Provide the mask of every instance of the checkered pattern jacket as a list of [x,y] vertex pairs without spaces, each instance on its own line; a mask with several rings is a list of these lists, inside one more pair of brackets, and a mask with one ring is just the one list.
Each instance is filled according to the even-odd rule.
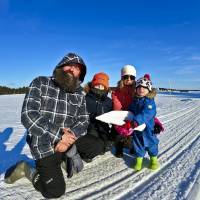
[[67,93],[59,88],[54,81],[52,77],[39,77],[34,79],[30,85],[29,90],[25,97],[22,109],[21,121],[27,130],[28,133],[27,138],[27,143],[29,144],[33,157],[37,160],[48,156],[54,153],[55,146],[60,140],[62,136],[62,128],[70,128],[75,134],[78,137],[86,134],[87,126],[88,128],[89,119],[86,107],[85,96],[79,91],[72,93]]

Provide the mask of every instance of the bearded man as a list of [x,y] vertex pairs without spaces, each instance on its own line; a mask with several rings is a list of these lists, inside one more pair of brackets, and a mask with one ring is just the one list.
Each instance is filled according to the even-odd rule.
[[86,66],[82,58],[76,54],[72,53],[68,53],[56,66],[52,77],[47,77],[41,76],[34,79],[30,85],[29,90],[25,97],[22,109],[21,122],[27,130],[27,142],[29,146],[36,165],[36,170],[34,170],[25,162],[18,163],[14,168],[5,174],[5,182],[9,183],[13,183],[24,176],[31,180],[36,190],[40,191],[45,198],[57,198],[64,194],[66,186],[61,168],[61,164],[67,153],[70,151],[69,156],[76,154],[76,147],[74,143],[79,137],[85,135],[88,127],[89,119],[87,111],[85,98],[81,88],[80,83],[83,82],[86,72]]

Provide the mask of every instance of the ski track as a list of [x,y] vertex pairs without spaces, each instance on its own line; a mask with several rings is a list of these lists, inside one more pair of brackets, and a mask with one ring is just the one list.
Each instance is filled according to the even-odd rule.
[[[139,172],[134,172],[131,167],[135,157],[124,152],[124,159],[120,159],[116,158],[109,152],[102,156],[96,157],[92,163],[86,163],[83,170],[80,174],[76,174],[70,179],[66,179],[66,194],[59,199],[143,199],[150,199],[154,200],[158,199],[173,199],[177,200],[182,199],[186,199],[190,200],[190,197],[194,197],[194,192],[199,190],[196,183],[200,181],[200,113],[200,100],[189,98],[177,98],[170,96],[161,95],[156,98],[156,102],[158,106],[158,118],[164,123],[165,129],[165,133],[159,135],[160,142],[159,147],[159,152],[160,170],[152,171],[148,169],[149,159],[147,155],[144,160],[144,168]],[[1,174],[0,185],[0,199],[43,199],[40,193],[36,192],[28,180],[24,178],[12,185],[8,185],[3,182],[3,177]],[[18,131],[19,136],[23,136],[25,131],[18,121],[13,124],[14,132]],[[15,138],[12,138],[6,143],[10,149]],[[23,151],[30,155],[29,149],[26,145]]]
[[[105,195],[102,195],[102,191],[99,198],[96,195],[94,199],[103,199],[111,198],[111,196],[114,200],[114,195],[112,191],[118,191],[116,197],[118,199],[120,195],[118,194],[120,190],[121,192],[120,191],[121,196],[124,192],[126,194],[129,190],[133,191],[133,188],[137,186],[135,185],[138,185],[140,191],[142,189],[143,181],[147,180],[150,180],[153,173],[149,172],[149,170],[145,169],[144,169],[142,173],[134,173],[133,175],[127,176],[125,180],[124,181],[120,181],[120,182],[121,183],[115,184],[115,188],[109,188],[109,192],[107,190]],[[180,151],[180,155],[183,151],[183,150],[188,142],[187,137],[184,141],[180,140],[178,141],[176,145],[173,144],[174,147],[169,149],[164,155],[159,157],[160,162],[162,167],[161,169],[169,162],[170,158],[171,157],[178,156],[178,155]],[[164,197],[158,197],[157,199],[166,199],[174,199],[170,196],[169,198],[166,196],[162,196]],[[136,192],[135,199],[138,198],[137,194]],[[191,141],[196,140],[196,137],[193,137],[195,138]],[[146,189],[145,191],[145,195],[147,193]],[[110,195],[108,197],[108,194],[110,191]],[[147,196],[149,197],[145,199],[149,199],[150,196]],[[159,186],[160,186],[160,184],[156,184]],[[135,174],[137,174],[136,178],[135,175]],[[140,198],[138,199],[142,199],[144,198]],[[155,196],[154,198],[151,199],[155,199]],[[163,192],[162,190],[161,194]],[[197,147],[198,149],[198,144]],[[127,197],[126,195],[126,197],[125,200]]]

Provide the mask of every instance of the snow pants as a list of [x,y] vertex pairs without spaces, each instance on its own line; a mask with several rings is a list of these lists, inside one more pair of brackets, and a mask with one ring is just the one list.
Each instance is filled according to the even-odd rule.
[[120,135],[119,134],[116,130],[115,131],[114,125],[111,130],[111,137],[114,143],[114,145],[116,149],[116,151],[121,152],[123,151],[123,148],[127,148],[131,149],[131,137],[124,137]]
[[63,175],[61,168],[62,156],[63,156],[62,153],[56,153],[52,155],[36,161],[36,168],[38,175],[39,173],[39,177],[37,180],[33,180],[33,184],[36,190],[40,191],[42,195],[46,198],[57,198],[63,195],[65,192],[66,187]]
[[78,139],[75,144],[76,144],[77,150],[83,160],[86,159],[92,159],[98,155],[102,154],[111,149],[112,143],[110,142],[106,136],[101,138],[90,134],[86,134],[86,135],[79,138]]
[[138,133],[140,134],[133,134],[132,140],[133,150],[134,148],[134,153],[136,157],[144,157],[146,153],[147,151],[149,155],[150,156],[157,156],[158,154],[158,145],[157,143],[147,146],[144,145],[143,137],[142,134]]

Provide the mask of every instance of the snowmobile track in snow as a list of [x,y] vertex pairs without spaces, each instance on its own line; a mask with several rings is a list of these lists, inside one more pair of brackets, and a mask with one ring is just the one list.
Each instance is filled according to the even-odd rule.
[[[143,199],[141,200],[148,199],[158,200],[162,199],[169,200],[174,199],[178,200],[183,199],[188,199],[192,196],[193,198],[193,191],[196,190],[194,186],[196,181],[200,180],[200,149],[200,99],[183,99],[161,96],[162,100],[158,102],[159,107],[158,112],[158,118],[164,123],[165,131],[158,136],[160,140],[159,149],[159,155],[160,169],[156,171],[152,171],[148,169],[149,160],[148,155],[144,160],[144,164],[143,169],[139,172],[135,172],[131,167],[134,160],[133,156],[124,152],[124,158],[120,159],[116,158],[109,152],[102,156],[95,158],[93,162],[85,164],[83,171],[79,174],[75,174],[71,179],[66,179],[66,194],[59,199],[96,199]],[[36,192],[28,180],[24,178],[12,185],[8,185],[0,181],[0,199],[11,200],[15,199],[19,200],[24,199],[34,200],[39,199],[43,199],[40,193]],[[21,132],[21,127],[18,128]]]
[[[85,196],[83,192],[80,194],[82,198],[87,199],[107,199],[111,198],[114,199],[115,193],[112,191],[118,191],[116,195],[117,200],[121,196],[125,195],[126,196],[129,191],[133,191],[137,188],[141,188],[145,184],[146,180],[150,180],[164,169],[167,168],[168,163],[170,163],[172,159],[175,159],[181,155],[187,149],[189,145],[196,141],[197,137],[199,140],[200,130],[200,126],[197,130],[196,127],[200,122],[200,115],[199,117],[200,109],[200,105],[198,101],[196,103],[188,107],[174,112],[166,115],[171,117],[173,117],[169,120],[163,122],[166,123],[172,122],[170,126],[174,126],[178,127],[178,131],[176,131],[176,135],[175,139],[172,135],[172,137],[169,144],[167,139],[165,142],[167,143],[161,145],[163,146],[160,151],[159,158],[161,165],[161,169],[156,172],[152,172],[148,169],[144,169],[140,172],[136,172],[130,171],[130,168],[126,168],[122,171],[118,172],[124,174],[119,176],[112,174],[112,183],[105,179],[105,183],[101,188],[101,184],[97,182],[90,185],[86,192],[91,191],[89,195],[88,192]],[[168,134],[164,132],[164,134],[165,136]],[[96,189],[92,191],[92,187]],[[107,180],[110,177],[106,177]],[[98,184],[98,190],[96,184]],[[120,190],[120,195],[118,194]]]

